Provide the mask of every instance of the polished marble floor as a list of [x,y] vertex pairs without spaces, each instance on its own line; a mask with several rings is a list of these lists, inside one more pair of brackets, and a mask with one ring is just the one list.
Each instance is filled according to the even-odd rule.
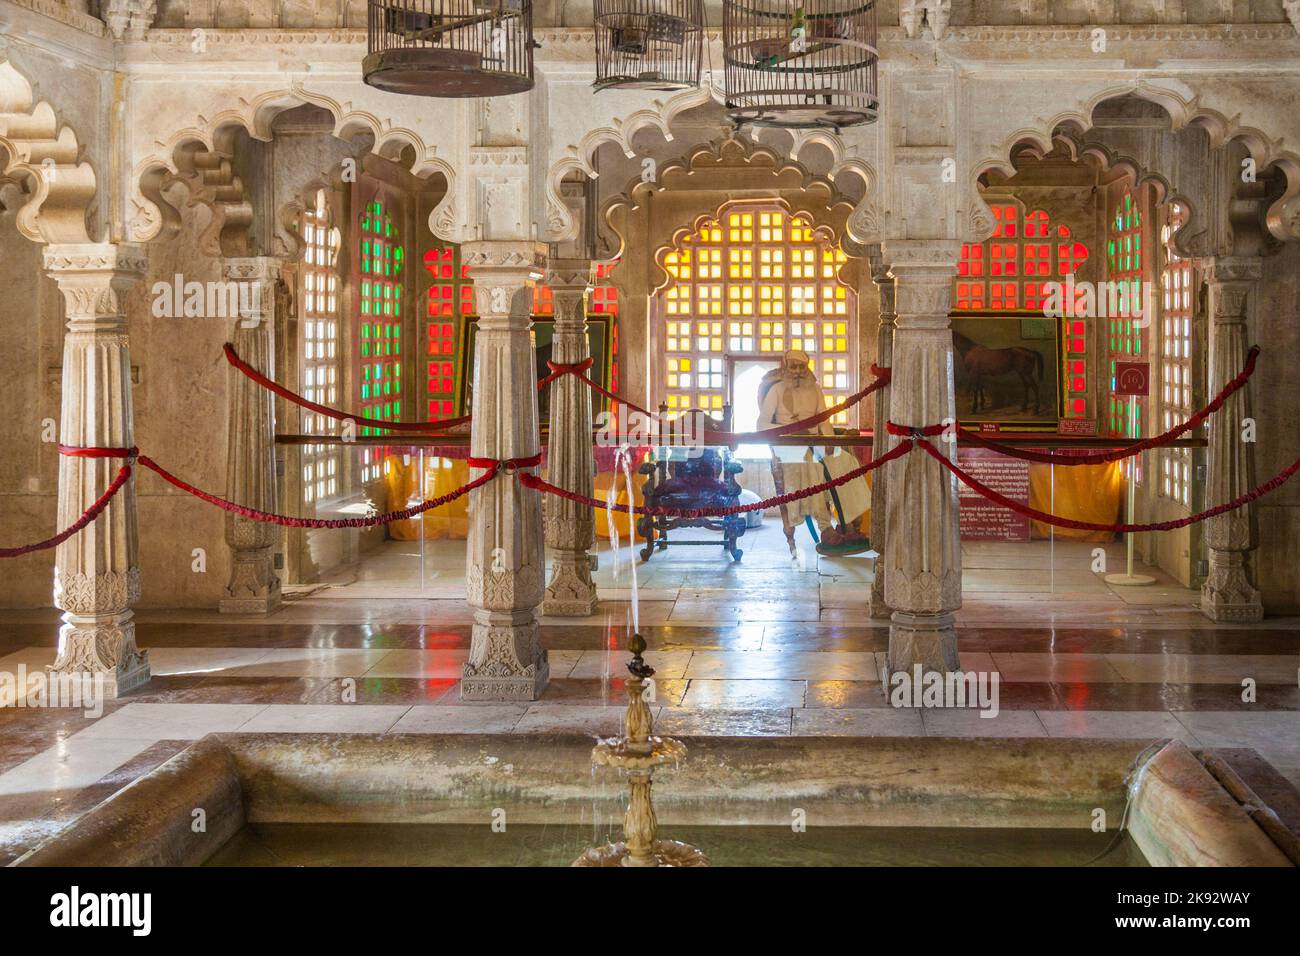
[[[1300,619],[1272,618],[1258,625],[1215,626],[1194,610],[1195,594],[1168,581],[1144,590],[1148,604],[1108,587],[1087,569],[1089,554],[1058,546],[1035,557],[999,547],[968,547],[965,604],[957,620],[963,668],[1000,675],[999,714],[991,719],[973,710],[898,709],[890,705],[880,678],[889,627],[864,613],[871,560],[807,558],[801,571],[776,549],[752,548],[740,566],[692,548],[657,556],[639,569],[639,615],[655,674],[656,729],[678,735],[864,735],[1176,737],[1195,747],[1255,749],[1282,776],[1300,786]],[[470,617],[462,597],[367,570],[343,586],[296,590],[282,610],[267,618],[236,619],[205,609],[143,609],[137,612],[137,641],[149,650],[154,678],[145,688],[111,703],[97,719],[74,709],[0,708],[0,863],[8,862],[126,783],[166,760],[191,741],[213,731],[387,733],[615,733],[620,724],[630,588],[627,560],[617,571],[607,550],[601,557],[602,606],[591,619],[541,621],[552,679],[538,702],[519,704],[461,704],[458,680],[469,649]],[[37,670],[52,661],[58,619],[52,610],[0,611],[0,673]],[[400,561],[403,545],[394,543],[379,560]]]

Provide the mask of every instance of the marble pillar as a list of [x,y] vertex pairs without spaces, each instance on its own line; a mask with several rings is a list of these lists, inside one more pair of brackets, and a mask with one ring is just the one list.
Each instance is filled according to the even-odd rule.
[[[1201,607],[1206,616],[1217,622],[1251,622],[1263,619],[1262,599],[1253,579],[1248,557],[1258,544],[1257,519],[1253,505],[1249,505],[1208,519],[1205,525],[1209,570],[1201,592]],[[1248,348],[1248,313],[1262,270],[1260,259],[1252,257],[1216,257],[1209,268],[1209,392],[1214,396],[1243,369]],[[1256,486],[1253,443],[1243,440],[1244,421],[1251,417],[1250,384],[1234,393],[1209,420],[1208,474],[1206,500],[1212,506],[1230,501]]]
[[[881,556],[875,564],[870,603],[870,617],[877,619],[889,619],[892,612],[885,600],[885,561],[883,557],[887,518],[888,484],[885,472],[878,472],[872,476],[871,501],[871,539],[873,547]],[[894,280],[877,247],[869,256],[873,281],[879,290],[879,324],[877,332],[877,352],[876,367],[888,370],[892,364],[896,312]],[[871,456],[876,459],[887,452],[890,439],[883,426],[889,416],[890,388],[888,384],[874,392],[874,436]]]
[[[551,555],[551,573],[542,608],[545,615],[583,617],[593,614],[597,605],[596,588],[592,580],[589,550],[596,544],[592,509],[554,496],[545,503],[545,539]],[[592,393],[588,386],[575,377],[566,374],[549,385],[549,438],[547,472],[549,482],[582,495],[592,496],[594,472],[592,422]],[[564,364],[578,364],[589,357],[586,312],[586,294],[589,287],[591,262],[584,260],[552,260],[549,264],[548,284],[552,290],[555,318],[553,344],[553,361]]]
[[[228,370],[229,410],[226,498],[261,511],[276,512],[277,489],[274,440],[275,396],[234,369]],[[281,606],[280,581],[274,570],[274,553],[281,536],[277,526],[227,513],[225,517],[225,540],[232,553],[231,575],[219,604],[221,613],[268,614]],[[274,319],[275,291],[280,272],[280,260],[271,257],[228,258],[224,265],[224,279],[238,295],[239,308],[231,340],[239,356],[260,373],[274,378]]]
[[[474,618],[469,659],[462,670],[461,699],[475,701],[524,701],[537,699],[549,679],[548,658],[539,641],[537,615],[545,590],[545,561],[540,492],[526,488],[506,472],[470,493],[467,553],[467,594]],[[478,320],[472,388],[471,456],[500,460],[531,457],[539,451],[535,355],[530,334],[531,286],[545,275],[547,247],[528,241],[475,241],[462,245],[463,260],[474,282]],[[471,478],[482,472],[471,468]]]
[[[919,449],[886,466],[887,491],[885,535],[885,602],[892,610],[888,657],[889,671],[910,670],[919,663],[925,671],[956,671],[959,665],[953,612],[961,606],[961,563],[957,478]],[[955,241],[910,241],[886,242],[883,252],[895,285],[897,318],[893,342],[889,419],[904,426],[926,426],[955,418],[953,354],[949,316],[952,282],[962,243]],[[956,456],[955,444],[940,437],[926,439],[950,457]],[[890,448],[903,439],[890,437]]]
[[[44,266],[63,294],[67,315],[62,368],[60,442],[74,447],[131,447],[134,442],[130,361],[125,311],[127,291],[142,278],[148,260],[145,250],[137,245],[105,244],[48,245],[44,252]],[[56,662],[48,669],[52,677],[103,680],[102,695],[113,699],[148,682],[151,673],[147,653],[136,648],[132,606],[140,597],[135,476],[131,477],[96,520],[55,549],[54,604],[63,611]],[[59,465],[58,527],[69,526],[104,492],[124,462],[120,459],[61,456]]]

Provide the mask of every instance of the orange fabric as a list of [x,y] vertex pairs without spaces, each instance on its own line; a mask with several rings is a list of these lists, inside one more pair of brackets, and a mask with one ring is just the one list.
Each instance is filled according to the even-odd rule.
[[[1091,465],[1057,466],[1041,463],[1029,463],[1030,490],[1029,505],[1035,509],[1071,519],[1097,523],[1114,523],[1119,522],[1126,481],[1121,462]],[[1114,533],[1051,527],[1039,521],[1031,521],[1031,538],[1047,538],[1053,530],[1057,538],[1097,542],[1114,541]]]
[[[385,478],[391,507],[404,507],[406,502],[416,496],[421,500],[429,500],[447,494],[469,482],[470,476],[468,464],[463,460],[429,457],[424,460],[424,488],[420,489],[420,458],[412,455],[409,465],[405,465],[401,456],[387,456]],[[427,540],[446,538],[466,539],[468,530],[468,495],[430,510],[415,518],[389,523],[389,537],[399,540],[417,540],[421,538],[420,522],[423,521],[423,537]]]

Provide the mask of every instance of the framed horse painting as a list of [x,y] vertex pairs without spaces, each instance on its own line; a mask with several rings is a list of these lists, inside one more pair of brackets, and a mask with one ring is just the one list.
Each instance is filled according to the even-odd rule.
[[999,431],[1056,431],[1063,408],[1060,381],[1060,361],[1061,319],[1043,317],[1041,312],[984,312],[976,313],[955,313],[950,317],[953,337],[957,419],[965,427],[995,428]]

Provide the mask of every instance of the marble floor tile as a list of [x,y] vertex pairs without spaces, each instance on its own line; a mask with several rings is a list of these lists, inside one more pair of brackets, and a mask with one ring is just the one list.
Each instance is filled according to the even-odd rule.
[[410,709],[403,705],[338,704],[292,705],[271,704],[239,728],[241,733],[266,733],[275,732],[298,733],[356,733],[379,734],[388,731]]
[[364,671],[364,677],[460,678],[464,664],[469,658],[469,651],[460,649],[436,650],[397,650],[387,651]]
[[1262,751],[1300,754],[1300,720],[1294,712],[1266,712],[1260,713],[1197,711],[1193,712],[1174,712],[1174,716],[1207,747],[1247,747]]
[[[0,775],[0,798],[38,797],[43,794],[79,789],[90,785],[150,747],[159,737],[115,737],[83,738],[83,733],[59,742]],[[0,801],[0,819],[6,814],[6,807]]]
[[159,647],[150,649],[150,668],[154,675],[208,675],[220,673],[249,676],[243,669],[252,666],[269,653],[270,649],[251,647],[218,647],[214,648],[196,647]]
[[[621,677],[627,673],[626,668],[630,656],[626,650],[597,650],[585,651],[567,676],[571,678],[599,678],[607,676]],[[650,650],[643,655],[645,660],[655,670],[655,677],[665,679],[681,679],[684,675],[692,655],[692,651],[660,651]]]
[[791,731],[791,711],[787,709],[731,711],[707,709],[693,710],[682,708],[662,711],[655,723],[655,734],[686,737],[697,736],[734,736],[741,737],[764,736],[788,736]]
[[1117,682],[1125,679],[1109,662],[1108,656],[1095,654],[1069,654],[1009,653],[997,652],[990,656],[1004,679],[1010,681],[1081,682]]
[[741,680],[692,678],[689,683],[681,705],[686,708],[692,708],[736,711],[790,708],[802,708],[805,704],[806,682],[802,680],[779,680],[759,679]]
[[447,705],[431,706],[419,705],[409,708],[391,729],[391,733],[511,733],[528,708],[526,706],[507,704],[484,704],[480,705]]
[[1190,746],[1198,746],[1200,741],[1170,713],[1162,712],[1102,711],[1097,712],[1063,710],[1059,711],[1041,711],[1037,714],[1051,737],[1146,738],[1169,738],[1181,740]]
[[1222,683],[1239,684],[1249,677],[1258,683],[1295,684],[1300,677],[1300,655],[1239,655],[1157,654],[1119,654],[1107,654],[1107,660],[1127,681],[1171,683]]
[[836,652],[766,651],[744,652],[702,651],[694,654],[686,668],[687,678],[718,679],[873,680],[879,677],[874,654],[862,652]]
[[622,701],[609,706],[589,705],[561,706],[532,703],[515,726],[514,733],[567,733],[597,736],[611,736],[620,732],[625,707]]
[[808,682],[805,706],[811,708],[875,709],[889,706],[885,685],[877,681],[812,680]]
[[912,709],[898,709],[887,707],[868,709],[802,709],[793,711],[793,724],[792,735],[797,736],[920,736],[924,734],[923,722],[919,711]]
[[978,709],[943,709],[923,708],[920,713],[927,736],[986,737],[1042,737],[1047,735],[1045,728],[1034,711],[1000,710],[995,717],[983,717]]
[[269,649],[253,663],[228,670],[240,676],[249,677],[314,677],[318,678],[359,677],[388,654],[408,652],[376,649],[291,648]]
[[136,703],[127,705],[95,722],[71,739],[85,742],[106,738],[154,741],[164,739],[197,739],[209,733],[236,731],[269,705],[253,704],[224,704]]

